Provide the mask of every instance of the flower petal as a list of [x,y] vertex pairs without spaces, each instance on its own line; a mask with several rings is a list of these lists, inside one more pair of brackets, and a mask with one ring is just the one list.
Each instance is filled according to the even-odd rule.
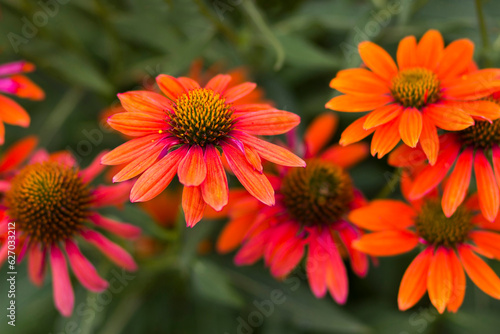
[[21,98],[25,98],[33,100],[41,100],[45,98],[45,94],[43,90],[36,84],[27,77],[23,75],[14,75],[10,78],[18,85],[16,90],[15,95]]
[[321,154],[320,158],[323,160],[329,161],[342,168],[349,168],[367,157],[369,153],[369,149],[367,143],[355,143],[346,147],[335,145],[326,150]]
[[185,156],[181,160],[178,167],[178,172],[179,181],[186,186],[198,186],[205,180],[207,172],[207,168],[204,156],[203,150],[200,146],[196,145],[192,145],[189,149]]
[[500,299],[500,279],[488,265],[467,246],[461,244],[458,248],[460,259],[467,274],[474,283],[484,292],[494,298]]
[[358,50],[361,58],[366,66],[371,69],[374,73],[387,80],[391,79],[398,73],[398,69],[392,58],[384,49],[377,45],[371,42],[367,41],[362,41],[358,46]]
[[370,255],[375,256],[390,256],[404,253],[409,251],[416,247],[419,241],[417,236],[412,232],[405,230],[385,230],[363,235],[360,239],[353,242],[353,248]]
[[448,252],[451,251],[442,246],[438,247],[430,263],[427,281],[427,288],[430,300],[441,315],[444,311],[450,298],[453,286],[453,280],[451,269],[451,265],[449,261]]
[[494,173],[489,161],[481,150],[477,150],[474,160],[474,169],[476,180],[480,207],[483,214],[489,221],[493,222],[497,216],[500,204],[499,192],[499,188],[496,181]]
[[228,89],[224,92],[223,96],[225,99],[225,103],[232,103],[240,99],[249,94],[255,89],[257,85],[254,83],[246,82],[233,87],[232,87]]
[[401,282],[398,295],[398,306],[401,311],[405,311],[415,305],[422,297],[424,295],[427,288],[427,281],[428,273],[432,257],[432,247],[428,247],[417,256],[406,270]]
[[352,123],[343,131],[339,144],[343,146],[346,146],[352,143],[357,142],[363,139],[368,136],[375,131],[375,128],[369,130],[365,130],[363,126],[367,119],[368,115],[365,116],[358,119]]
[[406,108],[402,114],[399,125],[399,131],[401,138],[405,144],[411,147],[416,147],[420,137],[422,130],[422,114],[418,109],[414,108]]
[[449,312],[456,312],[463,302],[464,296],[465,298],[466,279],[464,271],[462,265],[454,251],[448,251],[448,259],[450,266],[452,277],[452,292],[448,303],[447,308]]
[[348,217],[350,221],[361,228],[376,231],[399,229],[404,229],[414,224],[414,219],[416,215],[412,207],[398,200],[385,199],[383,200],[375,200],[369,203],[369,205],[351,211]]
[[446,217],[451,217],[458,207],[463,201],[467,192],[470,182],[472,172],[473,158],[473,148],[468,148],[463,152],[462,152],[458,158],[455,166],[447,182],[442,199],[442,203],[443,211]]
[[158,144],[158,145],[151,147],[146,150],[144,150],[141,156],[136,158],[120,170],[117,174],[113,176],[113,182],[122,182],[133,178],[142,173],[153,165],[158,159],[160,155],[165,149],[164,145]]
[[390,89],[387,81],[381,78],[374,73],[366,69],[360,68],[355,69],[351,69],[339,71],[334,79],[331,80],[330,87],[339,91],[345,94],[352,94],[357,95],[369,93],[372,94],[390,94]]
[[131,224],[121,222],[104,217],[97,213],[93,213],[87,218],[91,221],[97,226],[110,232],[121,237],[130,239],[137,238],[141,233],[141,229],[138,227]]
[[236,119],[236,129],[252,134],[261,135],[276,135],[285,133],[297,126],[300,122],[300,117],[297,115],[290,112],[279,110],[275,110],[271,111],[264,111],[248,112],[243,114]]
[[398,46],[397,53],[397,60],[398,66],[400,71],[404,70],[408,68],[416,67],[417,63],[417,44],[416,40],[414,36],[407,36],[400,41]]
[[156,77],[156,81],[160,89],[170,100],[175,101],[179,98],[178,97],[184,94],[187,94],[188,92],[182,84],[175,78],[169,75],[161,74]]
[[186,221],[188,227],[193,227],[202,219],[205,206],[200,188],[195,186],[184,186],[182,197],[182,206],[184,213]]
[[438,104],[434,104],[432,105],[428,105],[424,110],[424,115],[430,119],[436,126],[444,130],[453,131],[457,131],[462,130],[474,124],[473,118],[467,114],[461,109],[455,106]]
[[0,172],[6,172],[10,171],[18,166],[27,159],[37,145],[39,140],[34,136],[30,136],[25,138],[14,143],[10,148],[5,151],[1,160],[0,161]]
[[21,107],[18,103],[11,99],[0,94],[0,120],[8,124],[15,125],[23,127],[28,127],[30,123],[30,117],[23,107]]
[[52,272],[53,291],[55,306],[63,316],[68,317],[71,315],[74,305],[74,293],[69,276],[65,258],[60,249],[56,245],[52,245],[50,251],[50,260]]
[[45,272],[45,251],[41,249],[38,244],[34,244],[29,247],[28,253],[29,251],[28,258],[28,270],[29,276],[32,282],[39,287],[41,287],[43,283],[43,280]]
[[439,151],[439,139],[436,127],[432,121],[424,114],[422,117],[422,130],[420,138],[420,144],[428,160],[430,165],[434,165],[436,163]]
[[205,180],[201,185],[203,200],[215,210],[220,211],[228,202],[228,185],[225,171],[217,150],[214,146],[208,145],[205,150],[205,159],[207,168],[207,172]]
[[378,153],[378,157],[379,159],[388,153],[398,144],[400,140],[399,129],[400,120],[401,119],[397,118],[379,127],[377,127],[371,142],[371,153],[373,157]]
[[226,88],[228,84],[231,80],[231,75],[226,75],[220,74],[209,80],[209,82],[205,85],[205,89],[210,89],[222,95],[226,89]]
[[219,236],[217,241],[216,248],[219,253],[224,254],[234,250],[242,243],[246,234],[254,221],[254,217],[250,215],[245,215],[233,219],[227,223]]
[[428,30],[423,36],[420,40],[417,46],[417,58],[418,64],[422,67],[427,68],[433,70],[436,68],[442,57],[444,46],[444,42],[441,34],[436,30]]
[[138,138],[132,139],[121,145],[104,155],[101,159],[101,163],[107,165],[118,165],[126,163],[139,157],[143,155],[145,151],[149,151],[153,147],[155,146],[157,142],[163,138],[163,134],[151,134]]
[[308,156],[315,156],[331,139],[337,127],[338,123],[338,117],[334,113],[330,112],[324,112],[313,120],[309,125],[303,137],[305,143]]
[[147,91],[130,91],[128,92],[117,94],[124,109],[129,112],[134,112],[152,114],[159,117],[167,117],[167,111],[172,109],[172,104],[170,100],[163,96],[155,92]]
[[444,50],[441,60],[437,69],[437,74],[440,79],[444,79],[448,77],[456,76],[464,73],[470,64],[471,63],[474,51],[474,45],[471,40],[465,39],[460,39],[454,41],[447,46]]
[[161,134],[168,125],[165,120],[154,115],[140,112],[122,112],[110,116],[107,121],[112,128],[126,135],[135,137],[139,136],[143,136],[151,134]]
[[367,130],[383,125],[398,117],[403,109],[403,107],[398,104],[394,103],[395,104],[391,104],[377,108],[368,114],[363,126],[364,129]]
[[339,111],[350,112],[360,112],[369,111],[383,106],[393,102],[393,98],[388,95],[383,95],[365,94],[363,95],[343,95],[337,96],[331,99],[325,106],[328,109]]
[[82,237],[87,241],[92,244],[97,248],[107,257],[116,264],[120,266],[129,271],[134,271],[137,269],[137,265],[132,257],[128,252],[118,245],[108,239],[101,234],[95,231],[91,230],[85,230],[81,232]]
[[75,275],[83,286],[87,289],[93,292],[101,292],[105,290],[108,286],[108,282],[100,277],[95,268],[90,262],[80,251],[77,245],[69,238],[66,242],[66,249],[71,267]]

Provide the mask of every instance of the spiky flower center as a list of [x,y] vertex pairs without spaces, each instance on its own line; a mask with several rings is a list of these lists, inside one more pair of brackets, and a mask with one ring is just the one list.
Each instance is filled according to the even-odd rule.
[[443,212],[440,201],[432,200],[427,202],[422,206],[421,210],[416,219],[415,225],[417,234],[430,243],[437,246],[440,245],[451,247],[466,240],[469,233],[473,226],[472,221],[472,212],[463,206],[460,206],[450,218],[447,218]]
[[30,165],[24,168],[12,181],[11,188],[6,194],[5,200],[8,208],[7,213],[16,223],[18,229],[29,236],[31,240],[48,245],[70,238],[80,230],[84,221],[89,216],[89,205],[91,200],[90,191],[87,185],[83,182],[76,169],[56,162],[44,162]]
[[290,170],[283,180],[281,191],[284,197],[284,203],[290,215],[299,222],[306,226],[329,225],[336,222],[345,214],[349,211],[349,206],[353,199],[353,192],[352,181],[342,168],[327,162],[316,159],[307,161],[307,166],[304,168],[295,168]]
[[202,88],[189,91],[189,93],[181,95],[175,102],[175,112],[171,117],[169,121],[171,128],[171,133],[186,144],[204,146],[208,144],[213,144],[217,145],[219,140],[228,134],[233,127],[234,123],[233,111],[231,105],[226,103],[224,98],[217,93],[209,89]]
[[459,135],[464,145],[471,146],[475,148],[484,149],[490,148],[494,145],[500,144],[500,119],[496,119],[491,123],[487,121],[476,121],[474,125],[467,128],[459,132]]
[[391,90],[392,94],[396,101],[405,107],[411,107],[420,108],[428,104],[435,102],[439,97],[440,83],[435,73],[428,69],[422,68],[413,68],[401,71],[392,79]]

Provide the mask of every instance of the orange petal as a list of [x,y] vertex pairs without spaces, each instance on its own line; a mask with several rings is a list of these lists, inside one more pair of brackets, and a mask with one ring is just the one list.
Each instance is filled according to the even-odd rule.
[[236,218],[228,222],[222,231],[217,241],[216,248],[218,252],[224,254],[229,252],[237,248],[242,242],[245,236],[252,225],[254,217],[250,215],[244,215],[244,216]]
[[496,178],[498,186],[499,184],[500,186],[500,147],[496,146],[495,145],[492,149],[492,160]]
[[142,155],[145,151],[150,150],[152,147],[156,146],[156,142],[162,139],[163,135],[161,134],[153,134],[133,139],[121,145],[104,155],[101,159],[101,163],[107,165],[119,165],[130,161]]
[[372,94],[389,94],[390,92],[389,86],[387,81],[382,79],[374,73],[366,69],[352,69],[340,71],[335,78],[331,80],[330,87],[336,89],[345,94],[352,94],[357,95],[369,93]]
[[220,211],[228,202],[228,185],[225,171],[217,150],[213,145],[207,145],[205,152],[205,158],[207,170],[205,181],[201,185],[202,194],[204,201],[216,211]]
[[134,185],[131,191],[130,198],[131,202],[143,202],[151,199],[155,197],[167,187],[175,175],[180,161],[185,155],[188,149],[184,146],[169,153],[151,167],[144,173],[139,178]]
[[448,303],[447,308],[449,312],[456,312],[462,304],[465,296],[466,283],[466,279],[464,271],[462,265],[454,251],[448,251],[448,258],[452,275],[452,282],[453,280],[451,296]]
[[427,278],[432,256],[432,248],[428,247],[417,256],[412,262],[405,272],[400,285],[398,296],[398,306],[400,310],[404,311],[415,305],[422,297],[427,289]]
[[349,215],[349,219],[351,222],[364,229],[375,231],[391,230],[396,229],[404,229],[410,226],[414,225],[414,221],[415,213],[412,207],[400,201],[387,199],[382,200],[373,200],[369,205],[353,210]]
[[37,145],[38,141],[37,137],[33,136],[29,136],[17,142],[10,147],[4,154],[0,162],[0,172],[7,172],[15,168],[20,164],[27,159]]
[[377,128],[371,142],[371,153],[374,157],[378,152],[378,158],[381,158],[392,150],[398,143],[400,141],[399,128],[400,119],[397,118]]
[[348,126],[343,132],[339,143],[343,146],[346,146],[352,143],[358,142],[368,136],[375,131],[375,128],[368,130],[364,130],[363,126],[367,119],[368,115],[360,118],[355,121]]
[[473,55],[474,51],[474,45],[471,40],[465,39],[459,39],[461,40],[456,40],[449,44],[444,50],[442,58],[437,69],[437,74],[439,79],[443,79],[459,75],[465,72],[472,60]]
[[323,160],[329,161],[338,166],[345,168],[349,168],[363,160],[368,156],[369,150],[367,143],[355,143],[346,147],[335,145],[326,150],[321,154],[320,158]]
[[396,167],[408,167],[413,168],[424,165],[426,162],[426,158],[424,152],[419,148],[412,148],[406,145],[400,145],[389,154],[388,161],[389,165]]
[[222,143],[223,150],[227,161],[231,169],[240,182],[250,194],[265,204],[271,206],[275,204],[274,191],[272,186],[266,176],[254,170],[252,166],[246,161],[246,158],[243,153],[231,145],[226,143]]
[[198,186],[205,180],[207,172],[207,167],[205,162],[203,149],[197,145],[192,145],[184,158],[180,162],[178,168],[178,173],[179,181],[186,186]]
[[482,100],[477,101],[463,102],[461,105],[463,110],[468,114],[475,118],[478,118],[482,120],[491,121],[500,118],[500,105],[494,102],[490,101]]
[[401,138],[405,144],[411,147],[416,147],[420,137],[422,130],[422,117],[421,113],[418,109],[414,108],[406,108],[402,114],[399,125],[399,131]]
[[372,256],[390,256],[405,253],[415,248],[418,244],[418,237],[412,232],[405,230],[385,230],[363,235],[357,240],[353,242],[353,248]]
[[200,187],[185,186],[183,190],[182,199],[182,206],[184,213],[186,221],[187,227],[193,227],[202,219],[205,206],[201,192]]
[[4,124],[1,120],[0,118],[0,145],[3,145],[5,140],[5,128]]
[[186,77],[181,77],[177,78],[178,81],[179,82],[184,86],[186,90],[191,91],[189,90],[199,89],[200,87],[199,83],[196,81],[190,78]]
[[170,100],[175,101],[179,98],[178,97],[184,94],[187,94],[187,91],[181,83],[175,78],[169,75],[161,74],[156,77],[156,81],[160,89]]
[[448,172],[455,161],[461,146],[457,143],[455,143],[447,149],[442,151],[437,160],[435,166],[427,166],[416,176],[409,194],[410,200],[415,200],[422,197],[436,187],[441,182]]
[[0,94],[0,120],[8,124],[21,126],[24,127],[28,127],[30,123],[30,117],[23,107],[21,107],[18,103],[11,99]]
[[361,57],[365,65],[369,68],[375,73],[381,77],[387,80],[392,79],[396,75],[398,71],[397,67],[392,58],[384,49],[377,45],[373,43],[368,41],[363,41],[358,46],[358,50]]
[[152,114],[156,116],[165,118],[167,115],[166,110],[172,109],[171,102],[165,97],[155,92],[145,91],[132,91],[123,93],[117,95],[123,107],[126,111],[133,112]]
[[266,160],[283,166],[296,167],[305,167],[306,164],[305,161],[300,158],[286,149],[277,145],[272,144],[260,139],[242,132],[234,131],[234,135],[237,139],[241,140],[244,144],[249,146],[256,150],[261,157]]
[[420,144],[428,160],[430,165],[434,165],[436,163],[439,151],[439,139],[436,127],[432,121],[424,114],[422,117],[422,130],[420,138]]
[[236,129],[252,134],[261,135],[276,135],[285,133],[297,126],[300,122],[300,117],[297,115],[290,112],[276,109],[272,111],[264,111],[248,112],[243,114],[236,119]]
[[37,85],[27,77],[23,75],[14,75],[10,78],[19,85],[15,94],[15,95],[19,97],[24,98],[35,100],[41,100],[45,98],[45,94],[43,90]]
[[442,199],[442,205],[444,214],[448,217],[451,217],[458,207],[463,201],[467,192],[470,183],[473,161],[473,148],[467,148],[458,158],[455,166],[447,182]]
[[477,245],[477,247],[485,251],[490,254],[497,259],[500,259],[500,234],[494,232],[486,231],[472,231],[469,235],[470,239]]
[[232,103],[240,99],[249,94],[255,89],[257,85],[254,83],[247,82],[240,84],[231,88],[224,92],[223,97],[225,98],[225,102],[228,103]]
[[474,119],[459,108],[455,106],[438,104],[428,105],[424,110],[424,115],[430,119],[436,126],[442,129],[450,131],[457,131],[462,130],[474,124]]
[[458,77],[454,77],[443,80],[441,85],[443,88],[443,98],[454,100],[477,100],[492,94],[499,90],[500,81],[496,80],[499,74],[497,69],[483,69],[466,75],[462,75]]
[[423,36],[420,40],[417,47],[417,54],[418,64],[423,67],[434,70],[441,59],[443,52],[444,46],[444,42],[441,34],[436,30],[428,30]]
[[478,191],[479,201],[481,210],[486,219],[493,222],[497,216],[500,204],[499,190],[493,170],[488,160],[482,151],[478,150],[474,159],[474,169]]
[[437,248],[436,252],[432,258],[429,268],[427,282],[427,289],[431,303],[435,306],[439,313],[443,313],[450,299],[453,286],[453,280],[448,253],[452,250],[448,250],[442,246]]
[[392,104],[380,107],[374,110],[368,114],[366,120],[363,125],[364,129],[368,130],[385,124],[397,117],[404,108],[398,104]]
[[226,88],[228,84],[231,80],[231,75],[226,75],[220,74],[209,80],[209,81],[205,86],[206,89],[210,89],[222,95],[226,89]]
[[467,274],[470,278],[482,291],[496,299],[500,299],[500,279],[488,265],[467,246],[461,245],[458,248],[459,255],[464,268]]
[[332,110],[348,112],[358,112],[369,111],[385,105],[389,103],[393,102],[393,98],[388,95],[382,95],[366,94],[364,95],[341,95],[333,98],[324,106],[327,108]]
[[253,148],[249,146],[245,145],[244,146],[244,152],[248,162],[252,165],[255,170],[261,173],[262,173],[263,169],[262,162],[260,157],[257,151]]
[[130,136],[142,136],[157,133],[162,133],[164,128],[166,128],[167,124],[164,119],[155,116],[151,114],[135,112],[136,113],[126,112],[115,114],[108,118],[108,124],[114,129]]
[[309,156],[315,156],[331,139],[337,127],[338,121],[338,117],[334,113],[330,112],[324,112],[313,120],[306,130],[304,136],[304,140],[307,150]]
[[131,179],[140,174],[153,165],[157,161],[158,157],[163,149],[164,149],[164,145],[157,145],[152,147],[130,162],[115,175],[113,177],[113,182],[120,182]]
[[400,71],[409,68],[416,67],[417,63],[417,44],[416,40],[414,36],[407,36],[401,40],[398,46],[397,53],[397,60],[398,66]]

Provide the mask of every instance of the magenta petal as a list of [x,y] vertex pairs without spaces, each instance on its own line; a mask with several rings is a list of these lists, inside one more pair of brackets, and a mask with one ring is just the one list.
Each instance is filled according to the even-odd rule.
[[94,213],[89,216],[89,220],[93,222],[97,226],[109,231],[117,235],[122,237],[131,239],[136,238],[141,234],[141,229],[138,227],[130,224],[117,221],[104,217],[96,213]]
[[42,251],[38,244],[33,244],[28,251],[28,270],[29,276],[31,280],[35,285],[40,286],[43,284],[43,281],[45,269],[45,251]]
[[121,247],[108,239],[101,234],[97,232],[90,230],[86,230],[81,232],[82,237],[90,243],[96,247],[106,256],[113,262],[129,271],[133,271],[137,269],[137,265],[131,255]]
[[6,76],[20,73],[25,72],[29,72],[34,70],[34,65],[28,62],[24,61],[14,61],[16,62],[11,62],[0,65],[0,76]]
[[65,258],[62,252],[57,246],[53,245],[50,251],[50,260],[52,272],[53,291],[55,306],[63,316],[68,317],[72,314],[74,303],[74,293],[69,276]]
[[15,94],[19,88],[20,87],[19,83],[15,82],[13,79],[9,78],[3,78],[1,79],[0,80],[0,91],[11,94]]
[[0,267],[6,259],[7,258],[8,250],[8,244],[5,242],[0,248]]
[[88,259],[86,259],[80,251],[77,245],[71,240],[66,240],[66,249],[71,267],[75,275],[83,286],[87,289],[94,292],[101,292],[105,290],[108,286],[108,282],[100,277],[97,272],[95,268]]

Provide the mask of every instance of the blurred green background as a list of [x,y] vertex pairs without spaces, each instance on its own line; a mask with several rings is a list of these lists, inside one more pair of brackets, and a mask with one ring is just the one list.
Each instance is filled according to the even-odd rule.
[[[98,117],[104,108],[117,103],[116,93],[141,88],[159,74],[186,75],[194,59],[202,59],[206,67],[217,64],[228,70],[240,66],[247,67],[251,79],[265,89],[267,98],[274,101],[277,107],[302,115],[299,135],[314,117],[324,111],[324,105],[334,93],[327,85],[339,69],[360,65],[355,49],[358,42],[367,39],[380,44],[394,55],[399,40],[410,33],[419,37],[429,28],[440,29],[446,41],[466,37],[476,42],[476,59],[481,66],[500,65],[500,1],[482,1],[486,25],[482,36],[474,0],[357,0],[353,1],[299,0],[281,1],[275,0],[0,0],[0,63],[26,58],[37,65],[37,71],[28,75],[45,90],[47,97],[43,102],[20,101],[33,118],[29,129],[7,126],[6,146],[29,134],[39,135],[42,146],[51,151],[66,149],[78,152],[84,167],[102,150],[116,147],[124,140],[101,124]],[[161,228],[136,205],[127,204],[124,210],[109,210],[108,215],[142,226],[145,235],[154,238],[153,251],[146,252],[132,242],[123,243],[138,259],[140,270],[134,273],[123,273],[88,247],[83,248],[103,277],[115,282],[115,289],[99,294],[89,293],[75,282],[76,298],[74,315],[68,319],[61,317],[53,306],[50,275],[40,290],[27,280],[25,263],[19,265],[16,328],[8,327],[5,315],[0,323],[0,333],[221,333],[295,334],[299,333],[498,333],[500,303],[485,295],[469,282],[465,302],[457,314],[438,315],[425,296],[417,306],[406,312],[398,312],[396,301],[400,280],[414,254],[384,259],[362,281],[350,272],[350,293],[347,305],[340,307],[328,296],[321,300],[314,298],[304,277],[304,268],[297,268],[289,282],[277,283],[260,263],[250,267],[237,268],[232,262],[232,255],[218,256],[210,247],[225,221],[204,221],[192,229],[185,228],[182,216],[175,227]],[[382,161],[371,158],[352,170],[354,182],[371,199],[392,179],[392,170]],[[0,308],[7,307],[6,280],[0,281]],[[343,113],[339,127],[344,128],[359,115]],[[279,304],[269,304],[274,289],[284,293]],[[84,134],[100,132],[93,141]],[[492,263],[493,268],[500,274],[500,265]],[[83,148],[82,141],[91,142]]]

